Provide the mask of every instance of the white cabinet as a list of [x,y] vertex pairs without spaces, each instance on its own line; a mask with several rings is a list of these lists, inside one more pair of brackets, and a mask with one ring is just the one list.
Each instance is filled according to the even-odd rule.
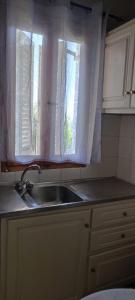
[[120,287],[124,282],[124,285],[135,281],[135,244],[133,245],[128,246],[112,251],[104,252],[100,254],[92,256],[90,256],[89,266],[88,279],[88,291],[89,293],[94,292],[98,290],[106,288],[119,286]]
[[101,204],[96,206],[92,208],[91,234],[90,236],[89,259],[89,265],[87,287],[87,293],[91,293],[101,289],[113,287],[118,287],[125,286],[134,282],[135,280],[135,206],[134,199],[128,199],[126,200],[109,203],[105,205]]
[[133,70],[132,86],[132,95],[131,102],[131,106],[135,108],[135,55],[134,57]]
[[104,72],[103,95],[103,108],[105,112],[128,113],[135,113],[135,19],[122,26],[110,32],[106,38],[105,57]]
[[80,300],[82,296],[105,288],[125,286],[135,281],[135,199],[129,199],[103,204],[99,204],[87,207],[87,209],[82,207],[78,208],[63,210],[53,213],[48,214],[47,212],[19,218],[4,218],[1,222],[1,264],[0,268],[1,276],[1,291],[0,300]]
[[78,300],[83,295],[86,278],[87,257],[89,230],[90,214],[90,210],[84,211],[79,212],[68,211],[65,213],[60,213],[52,215],[40,215],[17,219],[5,219],[2,223],[2,231],[4,232],[2,240],[2,261],[1,274],[3,274],[2,284],[3,294],[3,300],[39,300]]

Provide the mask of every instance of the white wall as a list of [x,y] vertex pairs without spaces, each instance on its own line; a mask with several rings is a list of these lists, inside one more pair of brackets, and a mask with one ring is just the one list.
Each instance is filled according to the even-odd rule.
[[120,116],[114,115],[105,115],[103,116],[102,129],[102,160],[100,164],[91,165],[91,166],[84,168],[81,169],[81,178],[94,177],[103,177],[116,176],[117,169],[118,149],[119,138],[120,124]]
[[[61,169],[47,170],[43,170],[40,176],[37,171],[29,171],[27,175],[33,182],[55,181],[64,180],[76,179],[87,178],[106,177],[111,176],[115,176],[117,171],[118,148],[119,137],[120,123],[120,116],[103,115],[102,130],[102,163],[92,165],[88,167],[81,168]],[[0,183],[8,182],[9,183],[13,183],[20,179],[21,172],[11,172],[7,173],[0,173]]]
[[134,184],[135,184],[135,116],[122,116],[121,119],[120,130],[119,145],[118,156],[118,160],[117,175],[118,177]]

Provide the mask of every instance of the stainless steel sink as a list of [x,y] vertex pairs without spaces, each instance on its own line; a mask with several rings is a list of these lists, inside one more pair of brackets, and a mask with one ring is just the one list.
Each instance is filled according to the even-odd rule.
[[68,188],[63,186],[45,186],[43,187],[35,187],[30,191],[24,194],[22,198],[25,203],[28,207],[46,206],[50,206],[64,204],[80,202],[83,200]]

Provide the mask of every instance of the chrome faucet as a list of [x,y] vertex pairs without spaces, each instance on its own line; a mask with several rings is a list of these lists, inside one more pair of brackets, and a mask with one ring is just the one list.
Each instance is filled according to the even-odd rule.
[[30,165],[24,169],[24,170],[21,176],[21,182],[24,182],[24,177],[27,171],[33,169],[38,169],[39,175],[41,173],[41,169],[39,165],[37,164],[32,164]]
[[22,196],[23,194],[24,196],[25,192],[30,191],[33,189],[33,184],[30,180],[26,178],[26,179],[24,178],[26,173],[28,173],[26,172],[30,170],[37,169],[40,175],[41,171],[41,169],[39,165],[37,164],[32,164],[30,165],[24,169],[23,173],[22,173],[20,181],[16,183],[15,188]]

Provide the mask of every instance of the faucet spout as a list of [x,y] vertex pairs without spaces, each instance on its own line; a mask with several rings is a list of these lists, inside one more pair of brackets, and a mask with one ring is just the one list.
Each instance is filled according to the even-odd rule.
[[21,176],[21,182],[25,181],[24,180],[24,177],[27,171],[35,169],[37,169],[40,175],[41,171],[41,169],[39,165],[37,164],[32,164],[30,165],[24,169],[24,170]]
[[33,189],[33,183],[28,180],[30,179],[26,179],[24,178],[27,171],[35,169],[37,169],[40,175],[41,171],[41,169],[39,165],[37,164],[32,164],[30,165],[24,169],[24,170],[21,177],[20,181],[16,183],[15,188],[19,193],[20,194],[22,195],[29,190],[29,191]]

